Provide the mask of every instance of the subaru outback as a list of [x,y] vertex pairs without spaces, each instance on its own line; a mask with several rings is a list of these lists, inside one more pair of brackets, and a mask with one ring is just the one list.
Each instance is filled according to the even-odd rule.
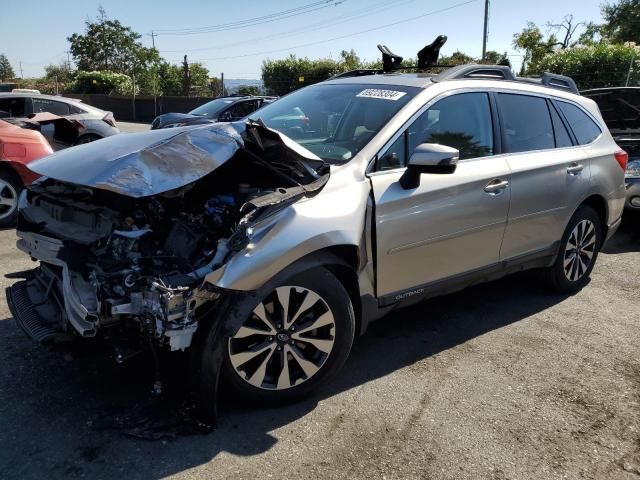
[[[625,201],[625,154],[612,139],[594,102],[579,95],[571,79],[549,74],[538,80],[517,79],[507,67],[468,65],[438,73],[355,73],[300,89],[259,110],[242,122],[162,129],[114,137],[57,153],[29,165],[43,179],[28,187],[19,198],[18,248],[39,263],[33,270],[8,275],[19,280],[7,289],[7,298],[14,318],[30,338],[48,343],[98,335],[111,341],[120,360],[136,341],[160,350],[189,350],[192,354],[191,370],[202,409],[213,408],[220,377],[239,394],[258,403],[286,402],[301,398],[327,382],[345,363],[356,335],[364,332],[369,322],[403,306],[526,269],[543,269],[549,286],[560,292],[575,292],[586,285],[602,245],[617,229]],[[307,117],[304,130],[293,124],[294,131],[271,129],[272,122],[300,111]]]

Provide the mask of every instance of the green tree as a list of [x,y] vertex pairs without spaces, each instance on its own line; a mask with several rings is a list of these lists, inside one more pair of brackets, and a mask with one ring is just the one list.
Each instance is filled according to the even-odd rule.
[[63,63],[58,65],[52,64],[45,66],[45,76],[44,78],[48,81],[56,81],[60,83],[65,84],[70,83],[74,78],[74,72],[70,70],[68,65],[65,63]]
[[237,94],[246,96],[259,95],[261,94],[260,88],[257,86],[242,85],[237,89]]
[[210,90],[209,71],[202,63],[192,63],[189,65],[190,75],[190,93],[199,96],[205,96],[210,94]]
[[634,42],[640,44],[640,0],[620,0],[616,3],[602,5],[601,10],[605,22],[600,28],[600,32],[602,36],[614,42]]
[[311,60],[307,58],[298,58],[294,55],[290,55],[288,58],[277,60],[267,60],[263,61],[262,70],[262,78],[266,88],[269,93],[277,95],[283,95],[301,87],[321,81],[325,80],[343,71],[340,66],[339,62],[329,59],[323,59]]
[[572,48],[557,51],[547,55],[540,60],[538,67],[540,72],[548,71],[569,76],[573,78],[579,89],[584,89],[626,85],[629,78],[629,85],[638,85],[640,81],[640,47],[633,44],[612,44],[604,42],[600,42],[592,45],[577,46]]
[[4,54],[0,54],[0,81],[4,81],[9,80],[15,78],[15,74],[11,65],[8,59]]
[[85,72],[78,72],[71,91],[78,93],[96,93],[107,94],[130,95],[133,93],[133,83],[131,78],[127,75],[108,71],[95,71]]
[[130,28],[123,25],[117,20],[110,20],[101,6],[96,21],[86,21],[84,34],[75,33],[67,39],[71,44],[70,49],[79,71],[85,71],[100,70],[132,75],[139,75],[143,71],[160,62],[160,56],[156,49],[144,47],[140,41],[141,35]]
[[514,34],[513,41],[513,46],[518,50],[523,52],[523,59],[520,74],[523,75],[537,72],[540,60],[546,55],[554,51],[554,46],[558,43],[557,38],[552,34],[546,40],[539,28],[534,22],[528,22],[527,27],[519,33]]

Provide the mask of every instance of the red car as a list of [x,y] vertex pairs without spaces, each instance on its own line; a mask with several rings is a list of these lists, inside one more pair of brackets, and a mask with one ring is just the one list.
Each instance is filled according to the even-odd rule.
[[43,135],[35,130],[25,129],[0,120],[0,227],[13,226],[16,217],[19,193],[24,186],[36,180],[39,176],[27,168],[28,163],[53,152],[51,147]]

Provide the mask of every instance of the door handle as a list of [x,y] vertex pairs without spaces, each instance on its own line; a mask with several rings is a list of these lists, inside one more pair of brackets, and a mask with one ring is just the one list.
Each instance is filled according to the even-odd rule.
[[484,191],[489,194],[496,195],[500,193],[509,186],[509,181],[499,179],[495,179],[489,183],[484,187]]
[[567,166],[567,173],[570,175],[577,175],[583,170],[584,166],[575,162],[572,162],[568,168]]

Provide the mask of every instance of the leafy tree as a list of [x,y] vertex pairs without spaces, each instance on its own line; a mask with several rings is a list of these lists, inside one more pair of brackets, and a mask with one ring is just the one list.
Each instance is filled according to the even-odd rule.
[[45,66],[45,76],[44,78],[48,81],[58,82],[63,84],[70,83],[74,78],[74,72],[71,71],[66,63],[58,65],[52,64]]
[[209,70],[200,63],[192,63],[189,65],[190,75],[190,93],[193,94],[203,96],[210,94]]
[[502,54],[496,51],[491,50],[486,52],[484,59],[480,59],[478,63],[490,65],[505,65],[509,62],[508,58],[508,54],[506,51]]
[[516,49],[524,52],[522,65],[520,74],[524,75],[537,70],[537,66],[542,58],[546,55],[553,52],[555,46],[558,42],[556,37],[552,34],[546,40],[538,26],[532,22],[528,22],[527,27],[519,33],[513,35],[513,45]]
[[0,54],[0,81],[3,81],[15,78],[15,74],[11,65],[8,59],[4,54]]
[[107,94],[130,95],[133,93],[133,84],[132,79],[128,76],[123,74],[106,71],[92,71],[88,72],[78,72],[77,76],[71,91],[78,93],[96,93]]
[[269,93],[277,95],[283,95],[303,86],[319,82],[329,78],[343,71],[340,66],[339,62],[329,59],[323,59],[311,60],[307,58],[298,58],[294,55],[290,55],[288,58],[279,60],[267,60],[263,61],[262,70],[262,78],[266,88]]
[[547,71],[570,76],[574,79],[579,89],[595,88],[626,85],[628,77],[630,85],[638,85],[640,81],[640,47],[633,44],[611,44],[602,42],[591,45],[579,46],[554,52],[543,57],[537,65],[538,70],[536,73]]
[[616,3],[602,5],[601,10],[605,22],[600,28],[600,32],[602,36],[614,42],[631,42],[640,43],[640,0],[620,0]]
[[212,76],[209,80],[209,94],[214,97],[228,96],[229,92],[228,92],[227,88],[222,89],[222,84],[221,79]]
[[242,85],[238,88],[237,93],[240,95],[252,96],[253,95],[261,95],[260,88],[257,86]]
[[71,44],[70,49],[79,70],[83,71],[102,70],[125,74],[138,74],[152,65],[160,62],[160,56],[156,49],[144,47],[139,41],[142,35],[123,25],[117,20],[110,20],[101,6],[96,21],[86,21],[84,34],[75,33],[67,39]]
[[358,69],[362,67],[362,63],[355,51],[352,48],[350,51],[342,50],[340,54],[341,60],[339,64],[339,68],[343,71],[349,71]]

